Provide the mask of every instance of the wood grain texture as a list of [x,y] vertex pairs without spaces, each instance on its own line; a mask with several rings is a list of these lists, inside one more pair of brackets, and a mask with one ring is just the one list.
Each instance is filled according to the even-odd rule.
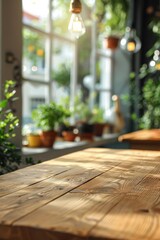
[[22,189],[30,185],[32,185],[45,179],[55,175],[59,174],[68,170],[70,168],[67,166],[58,165],[54,168],[52,168],[49,162],[45,162],[43,163],[21,169],[14,172],[9,173],[1,176],[0,179],[0,197],[4,196],[16,191],[17,190]]
[[[0,199],[0,240],[61,240],[65,239],[76,240],[88,240],[127,239],[134,240],[147,239],[160,240],[160,152],[156,151],[126,150],[117,150],[96,148],[94,149],[88,149],[74,153],[31,167],[0,177],[0,182],[2,189],[2,193]],[[5,194],[5,184],[7,185]],[[40,173],[39,179],[38,172]]]

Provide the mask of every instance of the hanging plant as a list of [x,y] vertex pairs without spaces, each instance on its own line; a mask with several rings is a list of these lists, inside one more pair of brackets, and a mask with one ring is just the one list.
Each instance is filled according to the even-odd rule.
[[96,8],[95,15],[97,19],[98,23],[99,32],[103,34],[105,36],[114,36],[118,37],[123,35],[125,31],[126,23],[128,12],[129,5],[127,0],[100,0],[96,2]]

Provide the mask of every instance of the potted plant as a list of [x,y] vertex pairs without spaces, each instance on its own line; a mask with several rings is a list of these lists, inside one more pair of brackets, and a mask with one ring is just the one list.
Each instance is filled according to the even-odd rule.
[[104,47],[107,48],[113,49],[117,48],[119,41],[120,37],[124,34],[126,26],[126,22],[127,18],[129,5],[127,0],[98,0],[96,4],[96,11],[95,13],[97,18],[98,24],[99,33],[103,35],[104,37]]
[[69,117],[70,114],[69,111],[65,109],[62,105],[58,105],[58,104],[54,102],[49,102],[51,103],[38,105],[38,107],[32,111],[32,118],[36,125],[36,126],[42,130],[41,134],[40,134],[43,145],[43,146],[48,147],[52,147],[56,138],[57,132],[56,130],[58,126],[65,118]]
[[91,109],[89,106],[89,104],[88,100],[83,100],[82,98],[82,94],[78,95],[80,96],[77,95],[75,101],[75,106],[74,113],[76,121],[76,125],[82,138],[93,139],[94,136],[102,136],[104,127],[105,126],[104,117],[104,110],[96,105]]
[[31,147],[35,148],[33,147],[41,147],[42,145],[41,137],[40,136],[40,132],[38,128],[37,130],[33,124],[25,124],[22,129],[23,142],[23,146]]
[[27,141],[28,145],[26,146],[30,147],[34,147],[32,148],[37,147],[41,147],[42,146],[42,142],[40,134],[35,132],[36,133],[33,132],[28,134],[27,135]]
[[93,125],[93,134],[98,137],[101,137],[103,135],[103,131],[106,125],[104,118],[104,109],[101,108],[97,106],[94,106],[94,107],[91,112],[90,124],[91,122]]
[[66,126],[64,130],[62,132],[63,139],[66,141],[75,141],[75,140],[78,135],[78,134],[77,130],[75,126]]
[[[68,131],[69,135],[70,133],[70,137],[74,138],[78,135],[82,141],[83,139],[92,140],[94,136],[102,136],[105,125],[104,114],[104,110],[96,105],[91,109],[89,105],[89,103],[88,99],[83,99],[83,96],[82,91],[79,91],[75,97],[74,102],[74,108],[72,112],[71,113],[71,118],[74,119],[74,126],[64,126],[66,127],[65,132],[65,137]],[[69,108],[69,97],[63,98],[63,102],[66,108]]]
[[85,137],[93,139],[94,136],[99,137],[100,137],[103,135],[103,131],[106,124],[105,125],[104,116],[104,110],[96,105],[91,109],[90,109],[88,104],[86,102],[82,102],[84,103],[81,103],[81,110],[77,111],[79,112],[79,120],[76,125],[77,125],[79,130],[81,133],[85,133],[84,135],[84,139]]

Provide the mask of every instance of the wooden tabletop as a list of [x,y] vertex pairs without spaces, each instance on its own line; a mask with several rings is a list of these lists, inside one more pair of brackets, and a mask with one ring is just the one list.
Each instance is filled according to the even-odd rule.
[[146,141],[160,142],[160,129],[143,129],[145,130],[141,130],[129,133],[119,136],[119,141],[144,141],[148,142]]
[[67,155],[7,174],[0,177],[0,240],[67,240],[89,240],[126,239],[138,240],[147,239],[160,240],[160,152],[156,151],[126,150],[117,150],[101,148],[91,148]]
[[121,142],[126,142],[130,143],[131,147],[131,148],[136,149],[156,150],[160,151],[160,129],[143,129],[145,130],[141,130],[125,134],[122,135],[118,137],[118,141]]

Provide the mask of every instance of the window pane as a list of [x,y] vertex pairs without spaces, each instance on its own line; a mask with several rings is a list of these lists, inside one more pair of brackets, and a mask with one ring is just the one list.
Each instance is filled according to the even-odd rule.
[[110,56],[108,54],[108,57],[103,56],[99,56],[99,58],[97,61],[99,65],[99,83],[97,84],[97,88],[99,91],[99,100],[100,105],[102,108],[108,110],[106,109],[110,108],[111,104],[112,84],[111,83],[112,75],[111,68],[112,60]]
[[46,78],[47,75],[45,65],[45,55],[46,39],[41,35],[37,33],[26,28],[24,28],[23,31],[23,76],[26,78],[38,80],[47,80]]
[[53,50],[52,59],[53,63],[51,76],[54,81],[53,87],[53,91],[52,91],[54,94],[53,99],[54,99],[59,102],[63,97],[68,96],[69,96],[70,92],[71,67],[73,62],[73,45],[69,43],[62,41],[58,40],[60,39],[55,39],[53,42]]
[[49,0],[28,0],[23,0],[23,22],[27,24],[31,25],[40,29],[45,30],[48,28],[48,24],[49,8]]
[[24,82],[23,85],[22,94],[23,92],[23,114],[23,126],[26,124],[32,123],[31,114],[32,110],[36,108],[39,104],[42,104],[49,101],[48,96],[48,87],[43,85],[37,84],[33,84],[29,82]]
[[69,8],[70,2],[68,1],[64,1],[62,5],[62,2],[58,0],[54,0],[53,3],[52,20],[53,18],[53,31],[63,36],[71,38],[72,37],[68,31],[68,26],[71,15],[70,11],[69,13]]

